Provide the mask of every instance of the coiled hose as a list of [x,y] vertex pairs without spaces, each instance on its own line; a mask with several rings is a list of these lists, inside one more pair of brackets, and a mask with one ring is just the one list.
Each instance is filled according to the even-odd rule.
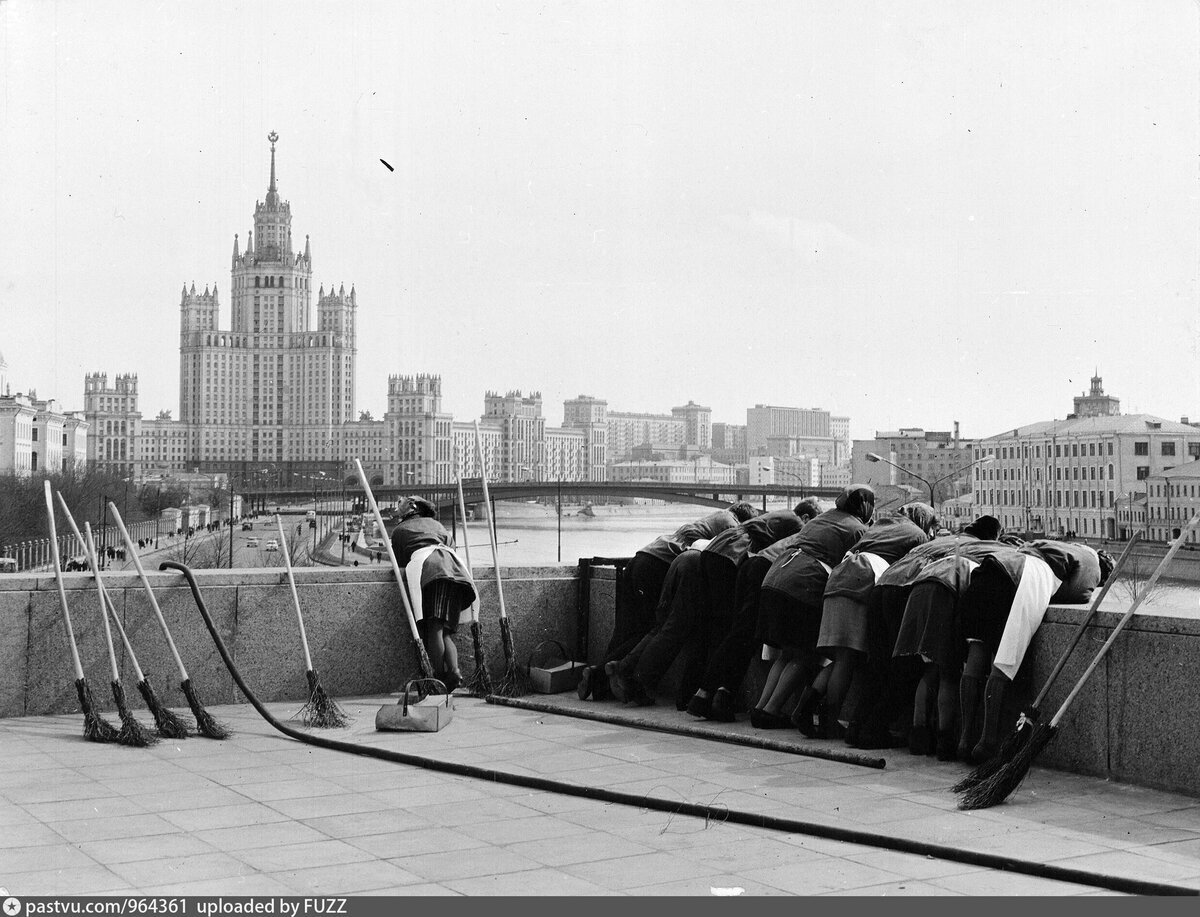
[[175,561],[161,562],[159,570],[178,570],[186,579],[198,609],[235,684],[265,721],[283,734],[309,745],[465,777],[680,815],[823,838],[994,869],[1134,894],[1155,895],[1200,895],[1200,890],[1128,877],[1106,875],[1042,863],[1022,861],[1000,855],[961,849],[917,840],[892,837],[849,828],[738,810],[716,805],[678,801],[553,780],[546,777],[514,774],[474,765],[445,761],[403,752],[352,743],[310,734],[284,724],[268,711],[245,682],[208,611],[191,568]]

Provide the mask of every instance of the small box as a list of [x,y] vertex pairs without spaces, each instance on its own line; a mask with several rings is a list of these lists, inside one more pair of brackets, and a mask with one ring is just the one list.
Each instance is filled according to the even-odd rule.
[[[537,693],[554,694],[573,690],[577,687],[585,665],[569,659],[567,652],[561,643],[551,640],[539,644],[530,655],[527,667],[531,690]],[[550,657],[534,665],[533,658],[541,648],[548,645],[555,645],[559,650],[562,656]]]
[[[441,682],[435,679],[418,679],[405,684],[402,699],[395,704],[382,706],[377,713],[375,723],[377,731],[437,732],[446,726],[452,718],[454,708],[450,695]],[[425,685],[441,692],[422,695],[416,685]]]

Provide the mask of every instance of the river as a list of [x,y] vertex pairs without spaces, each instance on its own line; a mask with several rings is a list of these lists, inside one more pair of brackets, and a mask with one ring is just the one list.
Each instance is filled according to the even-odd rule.
[[[565,507],[561,522],[561,563],[574,564],[581,557],[628,557],[658,536],[712,512],[701,506],[673,505],[668,506],[629,506],[595,507],[593,516],[580,514],[577,506]],[[544,565],[559,563],[559,526],[553,508],[535,504],[497,503],[498,556],[502,565]],[[485,523],[481,519],[469,523],[472,565],[487,565],[492,562]]]

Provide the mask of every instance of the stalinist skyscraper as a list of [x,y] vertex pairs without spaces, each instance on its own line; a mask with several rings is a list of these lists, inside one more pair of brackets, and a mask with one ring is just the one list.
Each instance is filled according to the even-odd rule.
[[[142,418],[136,373],[119,373],[110,387],[108,374],[95,372],[85,377],[85,412],[91,427],[87,456],[94,466],[138,479],[182,472],[228,473],[239,486],[252,486],[256,474],[292,484],[324,473],[329,480],[353,478],[351,460],[360,459],[374,483],[452,482],[457,453],[465,476],[480,474],[475,457],[473,424],[457,424],[442,409],[442,377],[429,374],[396,374],[388,376],[387,411],[381,419],[359,418],[355,407],[357,302],[354,288],[318,286],[313,324],[313,259],[307,235],[300,253],[294,246],[290,203],[279,196],[276,173],[276,133],[270,133],[270,177],[265,200],[256,202],[252,227],[244,242],[234,236],[231,265],[229,327],[222,331],[218,287],[184,286],[180,302],[179,417]],[[519,392],[503,397],[488,395],[481,431],[493,474],[510,481],[521,475],[574,480],[604,474],[603,448],[593,455],[591,435],[577,429],[548,431],[540,419],[541,399],[522,399]]]
[[278,135],[271,132],[270,180],[265,201],[256,202],[252,227],[242,252],[235,234],[231,270],[231,329],[220,331],[217,288],[201,293],[185,289],[181,300],[180,421],[192,427],[187,453],[207,463],[233,459],[263,462],[298,460],[321,461],[335,458],[336,429],[355,416],[356,292],[317,290],[317,325],[312,325],[312,254],[307,236],[302,253],[294,251],[290,202],[282,200],[277,187],[275,154]]

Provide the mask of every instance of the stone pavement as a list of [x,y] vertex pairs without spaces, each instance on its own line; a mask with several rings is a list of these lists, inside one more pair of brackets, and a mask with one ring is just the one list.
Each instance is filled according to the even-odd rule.
[[[1112,895],[1086,876],[1126,876],[1200,890],[1200,800],[1036,768],[1006,804],[984,811],[958,812],[949,789],[964,767],[888,750],[886,768],[878,769],[457,698],[453,721],[439,733],[376,733],[372,723],[384,696],[343,702],[357,720],[351,727],[318,734],[453,762],[662,799],[695,802],[862,830],[880,842],[859,844],[624,805],[451,774],[306,745],[274,730],[248,705],[209,708],[235,733],[227,742],[195,737],[140,750],[83,741],[80,715],[0,719],[0,884],[13,894],[368,895]],[[1074,883],[886,849],[889,838],[906,838],[1079,870],[1083,881]],[[671,709],[652,708],[652,717],[696,723]],[[298,704],[271,704],[281,720],[295,713]],[[555,698],[566,707],[579,703],[572,695]],[[618,713],[618,704],[587,704]]]

